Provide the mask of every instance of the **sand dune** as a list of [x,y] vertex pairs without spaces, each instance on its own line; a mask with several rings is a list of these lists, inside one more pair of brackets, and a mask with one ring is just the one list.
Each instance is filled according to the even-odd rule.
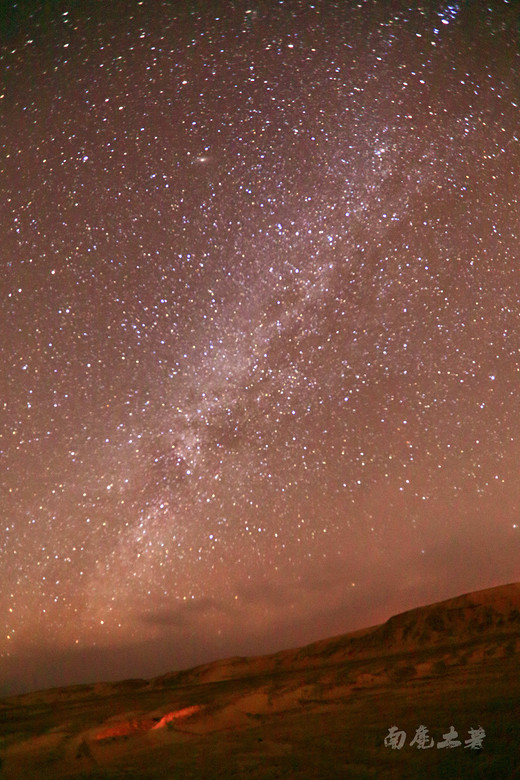
[[[397,615],[381,625],[266,656],[227,659],[147,680],[130,680],[41,691],[0,700],[0,778],[227,777],[424,777],[520,777],[520,691],[519,676],[520,626],[520,582],[464,595]],[[452,724],[462,733],[480,725],[486,730],[486,742],[480,750],[424,751],[406,745],[399,751],[383,745],[390,726],[397,725],[411,735],[423,723],[439,741]]]

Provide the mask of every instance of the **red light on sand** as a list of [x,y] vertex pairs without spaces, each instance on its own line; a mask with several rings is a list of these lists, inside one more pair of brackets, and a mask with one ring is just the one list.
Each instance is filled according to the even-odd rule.
[[202,709],[201,705],[194,705],[179,710],[168,713],[156,724],[153,727],[153,729],[163,728],[169,722],[176,720],[184,719],[189,717]]
[[139,719],[134,719],[117,722],[99,731],[95,736],[95,740],[99,741],[113,738],[122,737],[141,732],[162,728],[172,721],[181,720],[188,718],[202,709],[201,705],[194,705],[166,713],[158,722],[151,718]]
[[137,720],[133,719],[131,720],[118,722],[102,730],[96,734],[95,739],[99,741],[111,738],[126,736],[140,732],[150,730],[156,724],[152,719]]

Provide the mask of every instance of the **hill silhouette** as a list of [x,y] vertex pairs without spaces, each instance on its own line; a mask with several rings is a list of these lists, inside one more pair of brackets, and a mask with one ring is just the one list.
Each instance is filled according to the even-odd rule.
[[[0,700],[0,778],[225,777],[368,778],[445,777],[520,778],[520,713],[519,708],[520,582],[471,593],[397,614],[381,625],[311,643],[307,646],[262,656],[229,658],[153,678],[99,683],[40,691]],[[412,739],[421,725],[427,728],[433,750],[419,749]],[[384,743],[393,725],[407,734],[400,749]],[[458,733],[457,749],[439,750],[451,726]],[[472,747],[466,742],[479,727],[485,735],[480,746]]]

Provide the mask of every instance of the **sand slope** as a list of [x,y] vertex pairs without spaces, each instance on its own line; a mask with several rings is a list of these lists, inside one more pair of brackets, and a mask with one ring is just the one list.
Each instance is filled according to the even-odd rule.
[[[0,701],[0,778],[235,777],[354,777],[481,777],[520,778],[520,582],[469,594],[396,615],[380,626],[316,642],[305,647],[260,657],[226,659],[149,680],[131,680],[41,691]],[[463,744],[471,728],[484,727],[486,734],[482,749],[422,750],[408,744],[419,725],[426,725],[437,743],[453,724]],[[384,739],[393,724],[406,731],[408,740],[400,751],[385,747]]]

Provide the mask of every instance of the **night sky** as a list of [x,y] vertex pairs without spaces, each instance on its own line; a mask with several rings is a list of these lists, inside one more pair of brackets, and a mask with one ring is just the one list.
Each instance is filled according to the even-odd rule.
[[381,622],[397,612],[464,592],[520,580],[520,71],[519,3],[284,0],[201,2],[146,0],[23,2],[2,4],[0,63],[1,372],[0,377],[0,694],[94,680],[150,676],[231,655],[269,652]]

